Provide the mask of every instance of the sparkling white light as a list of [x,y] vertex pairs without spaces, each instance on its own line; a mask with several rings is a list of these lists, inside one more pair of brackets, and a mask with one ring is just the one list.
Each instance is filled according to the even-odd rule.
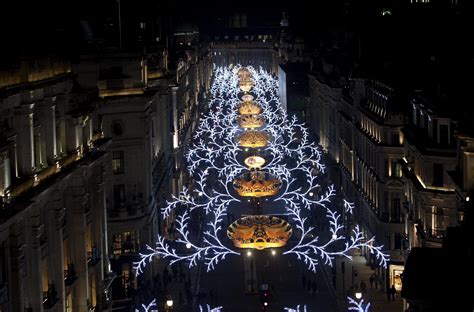
[[365,312],[369,312],[370,305],[372,305],[369,303],[364,303],[364,300],[362,299],[359,301],[352,299],[354,298],[348,297],[347,298],[349,302],[349,306],[348,310],[350,311]]
[[142,309],[138,310],[139,309],[135,309],[135,312],[145,312],[158,311],[156,304],[156,299],[153,299],[148,305],[142,304]]
[[[146,265],[156,256],[168,259],[171,265],[179,261],[186,261],[189,267],[196,266],[199,260],[204,260],[207,270],[211,270],[228,255],[241,255],[220,241],[223,219],[230,204],[242,202],[232,189],[232,183],[235,177],[248,170],[243,164],[241,154],[246,150],[237,144],[236,137],[245,131],[239,127],[237,122],[238,108],[241,102],[237,72],[240,66],[232,68],[215,67],[208,111],[201,119],[189,148],[185,156],[190,174],[194,182],[190,188],[184,188],[178,196],[174,196],[161,211],[164,217],[176,216],[176,228],[180,238],[168,243],[164,236],[159,236],[154,247],[147,246],[147,251],[140,254],[141,260],[134,264],[136,275],[142,273]],[[382,250],[382,246],[376,246],[374,237],[367,239],[358,226],[346,231],[342,221],[341,211],[351,216],[355,205],[342,198],[341,210],[334,201],[336,193],[334,185],[326,185],[321,180],[326,170],[321,161],[322,155],[320,148],[310,139],[309,131],[293,117],[289,118],[279,102],[278,87],[278,80],[265,71],[248,67],[255,83],[252,92],[255,102],[261,107],[265,125],[261,128],[271,136],[265,151],[265,164],[262,170],[280,178],[282,182],[280,193],[272,200],[284,206],[293,227],[300,231],[299,239],[295,245],[289,245],[283,255],[294,255],[305,263],[310,270],[315,271],[320,259],[324,264],[333,265],[336,256],[341,256],[351,259],[351,251],[367,247],[376,257],[381,265],[386,266],[388,257]],[[198,208],[204,213],[205,221],[202,241],[192,240],[188,228],[190,212]],[[323,209],[327,233],[323,233],[323,228],[310,225],[309,218],[315,209]]]

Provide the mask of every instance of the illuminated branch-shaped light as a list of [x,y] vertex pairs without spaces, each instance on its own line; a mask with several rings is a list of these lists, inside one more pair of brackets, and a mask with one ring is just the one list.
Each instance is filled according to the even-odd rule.
[[213,308],[209,307],[211,306],[207,304],[205,307],[199,306],[200,312],[222,312],[223,307],[221,306]]
[[[242,153],[244,149],[237,144],[235,139],[245,132],[237,123],[238,109],[242,100],[237,95],[242,94],[239,87],[239,77],[235,74],[242,67],[236,65],[231,72],[228,68],[214,67],[214,80],[210,91],[209,110],[201,119],[186,157],[189,172],[194,182],[193,186],[189,189],[184,188],[180,195],[172,199],[162,211],[164,217],[172,216],[172,211],[176,210],[178,239],[171,243],[188,247],[177,252],[163,237],[158,237],[155,248],[147,247],[147,253],[141,255],[141,260],[135,264],[137,274],[141,273],[144,267],[156,255],[170,260],[170,264],[180,261],[187,261],[190,267],[196,266],[198,260],[204,259],[208,271],[213,270],[216,264],[230,254],[240,255],[226,246],[219,240],[222,220],[231,202],[241,202],[229,188],[235,177],[248,170],[242,163]],[[299,242],[282,254],[294,254],[308,265],[309,269],[315,271],[319,259],[332,266],[336,255],[351,258],[350,251],[366,246],[379,259],[379,263],[385,266],[389,257],[381,251],[382,246],[374,246],[374,237],[367,241],[357,225],[346,238],[340,214],[331,206],[331,200],[336,194],[334,186],[329,184],[323,191],[319,180],[326,167],[321,162],[322,155],[321,149],[311,140],[308,129],[298,122],[295,116],[290,119],[280,104],[277,79],[261,69],[257,70],[252,67],[248,67],[253,83],[252,93],[253,99],[262,109],[261,117],[266,120],[262,129],[271,135],[266,150],[265,165],[261,170],[266,173],[278,176],[283,184],[275,200],[284,203],[286,211],[301,234]],[[191,242],[187,228],[189,217],[188,212],[198,208],[205,212],[206,221],[204,234],[201,243]],[[316,228],[309,225],[308,215],[316,206],[326,210],[326,221],[329,229],[327,235],[315,235]],[[345,212],[352,214],[354,205],[344,199],[343,206]]]
[[297,305],[296,308],[291,308],[285,307],[284,310],[290,312],[307,312],[307,308],[305,304],[304,306]]
[[220,240],[219,235],[222,219],[225,214],[226,207],[224,206],[219,209],[215,210],[211,213],[213,217],[207,225],[210,228],[204,232],[203,245],[202,247],[197,244],[191,242],[189,236],[188,223],[190,218],[187,210],[177,218],[177,231],[180,237],[174,242],[189,250],[188,254],[179,253],[167,243],[165,237],[159,236],[154,249],[147,245],[148,253],[140,253],[140,261],[134,262],[134,269],[137,275],[142,274],[145,267],[151,262],[154,257],[158,256],[169,260],[169,264],[172,265],[177,262],[182,261],[188,262],[188,267],[191,268],[197,264],[197,261],[204,258],[207,271],[213,270],[219,261],[225,259],[226,256],[231,254],[236,255],[240,255],[240,253],[234,251],[225,246]]
[[349,311],[366,312],[368,312],[371,304],[370,303],[364,304],[364,300],[362,299],[359,301],[357,301],[350,297],[347,297],[350,306],[348,308]]
[[156,303],[156,299],[153,299],[148,305],[142,304],[142,309],[138,310],[139,309],[135,309],[135,312],[151,312],[153,308],[153,311],[158,311],[157,308]]

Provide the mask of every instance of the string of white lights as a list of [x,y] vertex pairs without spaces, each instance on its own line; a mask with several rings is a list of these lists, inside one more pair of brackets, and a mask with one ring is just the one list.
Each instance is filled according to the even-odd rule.
[[142,304],[141,307],[143,309],[137,310],[139,309],[135,309],[135,312],[151,312],[153,308],[154,311],[158,311],[157,308],[156,303],[156,299],[153,299],[148,305]]
[[306,305],[300,306],[302,305],[297,305],[296,308],[291,308],[285,307],[284,310],[290,312],[307,312],[307,308]]
[[[169,244],[164,237],[159,236],[154,248],[147,246],[147,252],[140,254],[141,260],[135,263],[136,274],[142,273],[146,265],[156,256],[168,259],[170,264],[185,260],[191,268],[204,258],[208,271],[214,269],[217,264],[228,255],[239,255],[220,241],[220,234],[223,216],[231,203],[241,201],[235,194],[231,186],[235,177],[248,169],[241,164],[240,156],[244,149],[236,142],[236,137],[245,132],[237,125],[238,109],[241,100],[236,96],[240,93],[237,73],[241,66],[235,66],[232,70],[221,67],[215,67],[213,84],[210,93],[209,110],[201,119],[186,157],[189,171],[194,181],[191,189],[185,188],[162,209],[162,215],[167,218],[175,209],[178,238]],[[256,102],[262,109],[265,125],[262,129],[271,136],[265,151],[268,161],[262,170],[279,178],[282,182],[282,186],[274,201],[282,202],[296,229],[301,232],[298,242],[282,254],[293,254],[306,263],[310,270],[315,271],[320,258],[325,264],[332,265],[336,256],[341,256],[351,259],[350,252],[365,247],[379,259],[379,263],[385,266],[389,257],[381,251],[383,246],[374,246],[374,238],[366,239],[357,225],[345,236],[345,231],[337,205],[331,204],[331,200],[336,194],[334,186],[329,184],[324,190],[319,181],[325,170],[320,149],[310,138],[309,132],[303,125],[298,123],[296,117],[288,118],[285,110],[281,107],[278,95],[278,81],[268,73],[249,67],[254,84],[252,91]],[[204,235],[201,242],[192,242],[188,230],[189,212],[201,208],[205,213],[207,222],[204,227]],[[309,225],[308,215],[316,206],[325,209],[328,235],[322,236],[315,226]],[[343,199],[343,210],[351,215],[354,205]],[[172,249],[171,244],[178,246]]]
[[350,311],[365,312],[369,312],[369,309],[371,304],[369,303],[364,303],[364,300],[362,299],[359,301],[357,301],[350,297],[347,297],[347,298],[349,302],[349,306],[348,310]]

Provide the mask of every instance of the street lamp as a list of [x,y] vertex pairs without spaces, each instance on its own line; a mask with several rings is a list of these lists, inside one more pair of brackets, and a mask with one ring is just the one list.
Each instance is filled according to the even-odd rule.
[[356,299],[360,300],[362,297],[362,293],[360,292],[356,292],[355,295]]
[[247,251],[247,255],[249,258],[252,254],[252,252],[251,251]]
[[271,250],[271,253],[274,257],[276,255],[276,251],[275,250]]
[[173,305],[173,301],[172,299],[168,299],[167,301],[166,299],[166,310],[168,311],[172,311]]

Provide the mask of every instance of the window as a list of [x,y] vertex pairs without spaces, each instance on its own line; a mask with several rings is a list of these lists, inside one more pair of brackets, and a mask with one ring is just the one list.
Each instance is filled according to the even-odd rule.
[[392,159],[391,166],[391,176],[394,177],[400,177],[402,176],[401,167],[397,159]]
[[442,187],[443,185],[443,164],[433,164],[433,186],[438,186]]
[[112,125],[112,131],[114,135],[119,136],[123,134],[123,128],[120,122],[114,122]]
[[122,151],[114,151],[113,154],[112,162],[112,166],[113,174],[123,174],[124,172],[124,152]]
[[120,204],[125,202],[125,195],[124,184],[116,184],[118,185],[114,185],[114,204],[116,208],[121,206],[120,205]]
[[432,129],[433,133],[433,141],[436,142],[437,142],[438,138],[438,121],[437,119],[433,119],[433,128],[432,126],[433,130]]
[[395,233],[394,248],[394,250],[401,250],[402,248],[402,237],[400,233]]
[[429,233],[431,237],[435,237],[440,238],[444,236],[443,208],[435,206],[432,206],[431,221],[431,229],[429,229]]
[[397,223],[401,222],[401,203],[400,194],[392,194],[392,198],[391,217],[391,222],[395,222]]
[[113,254],[117,256],[129,254],[137,252],[138,248],[138,244],[139,242],[135,234],[135,232],[123,232],[125,233],[118,234],[114,234],[113,237]]
[[392,135],[392,145],[400,145],[400,140],[399,133],[397,132],[393,132]]
[[449,136],[448,125],[443,124],[439,126],[439,143],[443,145],[448,145],[449,143]]

